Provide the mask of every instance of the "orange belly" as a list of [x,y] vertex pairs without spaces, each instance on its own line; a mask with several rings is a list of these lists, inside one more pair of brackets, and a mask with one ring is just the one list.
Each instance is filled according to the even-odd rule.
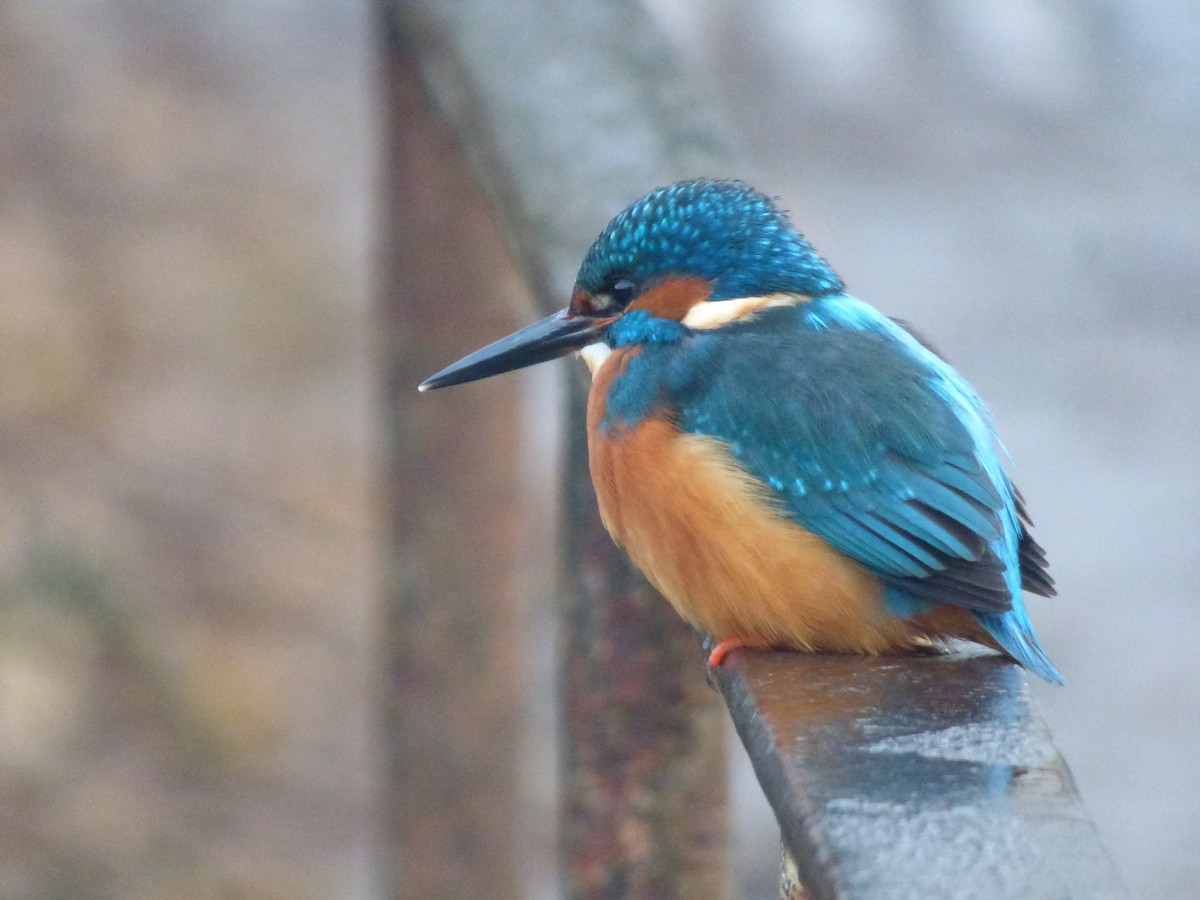
[[775,506],[767,488],[743,470],[721,442],[705,436],[682,434],[668,421],[647,418],[634,426],[599,433],[603,392],[621,364],[612,359],[594,385],[589,404],[589,447],[591,471],[604,524],[614,539],[625,547],[636,564],[685,619],[714,638],[749,637],[780,646],[875,653],[903,649],[922,643],[927,630],[890,614],[884,603],[882,584],[864,568],[796,524]]

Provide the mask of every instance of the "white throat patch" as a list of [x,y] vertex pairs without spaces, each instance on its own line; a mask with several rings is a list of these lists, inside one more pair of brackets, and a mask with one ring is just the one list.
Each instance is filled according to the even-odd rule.
[[584,346],[578,352],[587,365],[594,381],[600,369],[612,353],[612,348],[602,341],[598,341]]

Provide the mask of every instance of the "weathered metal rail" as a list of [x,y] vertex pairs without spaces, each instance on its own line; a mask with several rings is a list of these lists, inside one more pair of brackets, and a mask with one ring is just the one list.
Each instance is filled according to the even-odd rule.
[[848,656],[749,651],[735,652],[716,677],[810,897],[885,900],[918,897],[1036,898],[1118,898],[1127,896],[1076,791],[1069,771],[1031,700],[1025,674],[1013,664],[987,651],[966,648],[952,655],[870,659]]
[[[813,898],[970,897],[1121,897],[1122,890],[1062,762],[1030,702],[1022,672],[997,658],[979,655],[882,659],[737,651],[716,679],[779,820],[786,848]],[[421,166],[437,166],[437,154],[407,133],[414,127],[411,66],[467,153],[541,313],[563,305],[582,254],[608,217],[651,187],[689,176],[739,174],[703,103],[674,65],[669,47],[637,2],[574,3],[545,0],[381,0],[393,36],[390,96],[409,97],[392,117],[392,170],[407,188],[390,203],[439,202],[421,183]],[[729,895],[720,697],[704,686],[698,642],[612,546],[599,523],[586,470],[581,390],[571,390],[566,433],[561,710],[563,725],[562,871],[567,894],[580,897],[720,897]],[[395,862],[393,896],[515,896],[510,830],[494,816],[480,815],[459,827],[425,819],[413,797],[430,802],[427,769],[440,770],[437,727],[398,743],[388,775]],[[394,241],[409,241],[408,255],[387,275],[398,295],[406,291],[404,264],[423,270],[419,326],[435,323],[391,354],[396,408],[417,434],[444,435],[443,409],[410,393],[417,380],[480,341],[455,335],[444,310],[484,295],[445,294],[440,313],[428,282],[439,253],[468,254],[472,249],[440,234],[449,226],[429,224],[427,210],[396,211]],[[411,629],[439,627],[438,640],[458,640],[465,631],[497,664],[496,679],[513,678],[513,664],[500,650],[512,621],[492,607],[428,616],[430,587],[403,578],[389,615],[397,653],[421,651],[420,658],[399,661],[386,727],[418,729],[423,716],[452,715],[458,697],[415,668],[458,665],[424,650]],[[396,500],[401,564],[428,543],[416,532],[443,500],[429,491]],[[498,774],[497,803],[511,801],[512,742],[463,763]],[[472,817],[479,785],[438,780],[444,814]],[[479,613],[500,615],[501,636],[488,642]],[[405,328],[404,299],[389,301],[389,327]],[[406,445],[395,452],[402,461],[420,450]],[[393,469],[416,478],[412,462]],[[417,888],[404,873],[424,872]]]

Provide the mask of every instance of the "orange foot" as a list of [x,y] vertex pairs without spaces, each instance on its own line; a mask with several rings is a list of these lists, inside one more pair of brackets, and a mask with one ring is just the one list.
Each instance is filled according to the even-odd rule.
[[738,636],[734,635],[721,640],[713,647],[709,655],[708,662],[709,667],[714,669],[720,667],[730,652],[740,647],[766,647],[771,646],[770,642],[760,636],[754,635]]

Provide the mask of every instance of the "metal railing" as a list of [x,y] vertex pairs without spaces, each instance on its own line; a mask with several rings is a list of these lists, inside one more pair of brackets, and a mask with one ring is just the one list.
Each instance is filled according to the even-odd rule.
[[777,818],[801,880],[812,898],[976,897],[981,898],[1120,898],[1126,895],[1076,791],[1069,771],[1031,700],[1024,671],[988,651],[964,648],[951,655],[884,658],[747,652],[721,668],[717,677],[734,721]]
[[[514,654],[515,607],[498,572],[515,511],[514,381],[458,393],[452,402],[418,400],[414,384],[452,358],[507,331],[492,299],[516,270],[544,313],[563,306],[582,253],[609,217],[649,188],[690,176],[735,174],[733,156],[639,2],[384,0],[389,128],[386,344],[394,548],[386,631],[389,755],[387,805],[394,897],[519,896],[518,849],[505,811],[515,810],[519,663]],[[601,528],[587,472],[582,390],[570,390],[567,414],[563,528],[561,865],[566,894],[582,897],[724,897],[732,891],[727,859],[722,695],[779,821],[787,857],[812,898],[971,897],[1122,897],[1123,890],[1015,666],[989,655],[871,659],[752,651],[733,654],[709,691],[696,639],[630,566]],[[459,304],[474,296],[480,304],[467,315]]]

